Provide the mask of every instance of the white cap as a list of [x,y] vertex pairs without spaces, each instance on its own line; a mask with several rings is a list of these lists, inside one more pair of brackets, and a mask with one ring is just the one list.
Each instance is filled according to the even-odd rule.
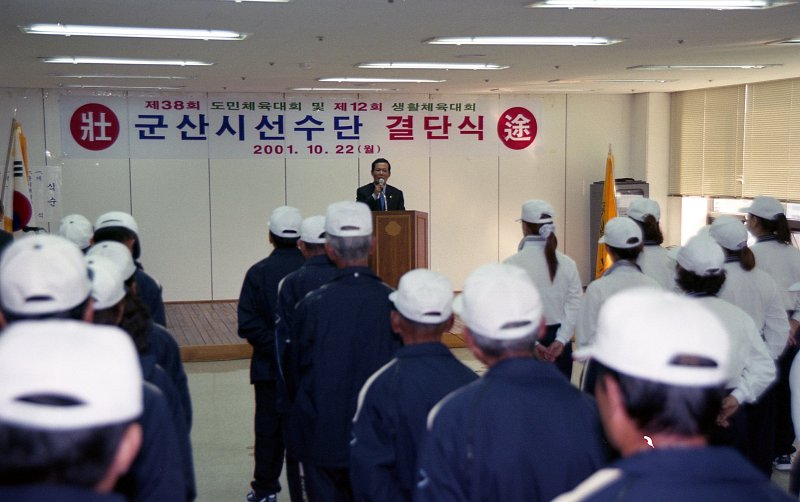
[[780,214],[785,214],[782,204],[775,198],[767,196],[758,196],[754,197],[750,206],[741,208],[740,211],[755,215],[769,220],[773,220]]
[[124,282],[131,278],[137,269],[129,248],[123,244],[115,241],[103,241],[92,246],[87,252],[87,257],[92,257],[101,256],[108,259],[114,263],[122,277]]
[[529,200],[523,203],[522,208],[521,216],[520,220],[525,222],[538,224],[541,223],[552,223],[555,212],[552,206],[544,200]]
[[[86,428],[123,423],[136,419],[142,413],[142,375],[136,350],[129,336],[117,327],[94,325],[78,321],[50,320],[46,321],[23,321],[11,324],[0,337],[0,422],[29,428],[49,430],[64,430]],[[54,398],[74,405],[53,404]],[[38,396],[52,399],[32,402]]]
[[91,290],[91,283],[82,252],[76,245],[60,236],[40,234],[15,240],[4,252],[0,264],[0,300],[4,310],[21,315],[53,314],[69,310],[79,305],[88,298]]
[[512,340],[537,332],[541,321],[543,308],[539,294],[528,274],[522,268],[505,264],[490,264],[479,267],[466,278],[463,291],[454,301],[453,308],[470,330],[474,330],[479,335],[498,340]]
[[316,215],[303,219],[300,229],[300,240],[312,244],[325,244],[325,217],[321,215]]
[[[720,320],[700,302],[692,298],[653,288],[631,288],[615,294],[604,303],[598,314],[597,334],[595,344],[577,350],[574,355],[578,359],[592,358],[613,369],[630,376],[670,385],[687,386],[717,386],[729,380],[730,342],[729,336]],[[692,361],[699,360],[712,363],[708,366],[688,365]]]
[[632,219],[625,217],[614,217],[605,224],[604,233],[597,242],[600,244],[605,244],[612,247],[622,249],[633,248],[641,245],[643,241],[642,232],[640,228]]
[[670,253],[682,268],[695,274],[701,276],[717,275],[722,272],[725,259],[724,252],[717,242],[707,233],[700,233],[690,238],[686,245]]
[[709,235],[721,246],[726,249],[736,251],[743,249],[747,245],[748,233],[742,221],[732,216],[727,215],[723,215],[716,218],[712,223],[709,230]]
[[95,223],[95,231],[105,228],[116,227],[122,227],[134,232],[138,237],[139,231],[138,226],[132,215],[128,213],[119,211],[106,212],[97,219]]
[[271,214],[269,221],[269,231],[276,236],[291,239],[300,237],[300,229],[303,219],[301,213],[297,208],[289,206],[281,206],[274,209]]
[[326,217],[325,228],[328,235],[340,237],[349,237],[368,236],[372,234],[372,215],[367,205],[361,202],[349,201],[342,201],[330,204],[326,211]]
[[118,266],[109,258],[95,254],[94,256],[86,256],[86,262],[91,272],[92,288],[92,295],[95,310],[102,310],[110,308],[116,305],[125,297],[126,293],[122,273]]
[[627,216],[639,222],[644,222],[646,215],[652,215],[658,222],[660,219],[660,208],[657,202],[648,198],[635,198],[630,203],[627,210]]
[[427,324],[439,324],[449,319],[452,314],[453,289],[449,280],[439,273],[426,269],[414,269],[401,276],[397,290],[389,294],[389,299],[403,316],[412,321]]
[[82,250],[90,246],[94,231],[91,222],[85,216],[78,214],[71,214],[61,219],[58,234],[74,243]]

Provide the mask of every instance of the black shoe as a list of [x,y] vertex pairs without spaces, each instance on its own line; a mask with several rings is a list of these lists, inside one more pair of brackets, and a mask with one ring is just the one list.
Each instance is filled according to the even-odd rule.
[[251,490],[247,495],[246,500],[248,502],[277,502],[277,494],[258,495],[255,491]]

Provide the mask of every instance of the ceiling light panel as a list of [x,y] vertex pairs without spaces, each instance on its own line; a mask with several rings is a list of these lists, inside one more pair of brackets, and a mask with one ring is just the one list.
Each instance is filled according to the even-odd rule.
[[373,78],[351,77],[334,77],[330,78],[319,78],[318,81],[323,82],[338,82],[361,83],[439,83],[446,82],[446,80],[436,79],[421,79],[399,78]]
[[209,66],[215,64],[210,62],[186,60],[162,60],[140,59],[114,58],[84,57],[47,57],[39,59],[43,62],[48,63],[81,64],[105,64],[128,65],[156,65],[179,66]]
[[100,26],[78,25],[48,24],[38,23],[19,27],[24,33],[69,36],[119,37],[126,38],[188,39],[193,40],[219,40],[228,41],[245,39],[248,34],[224,30],[186,29],[131,27]]
[[581,8],[604,8],[627,9],[695,9],[718,10],[765,9],[796,3],[796,0],[541,0],[527,5],[527,7],[538,8],[566,8],[570,9]]
[[783,64],[745,64],[741,65],[639,65],[626,68],[632,70],[659,71],[686,70],[691,71],[691,70],[736,69],[761,69],[773,67],[779,67]]
[[424,41],[429,44],[452,45],[512,45],[553,46],[599,46],[610,45],[622,42],[624,39],[614,39],[602,37],[564,36],[477,36],[473,37],[437,37]]
[[361,63],[357,65],[358,68],[367,69],[398,69],[449,70],[498,70],[510,68],[506,66],[492,64],[454,63],[417,62],[372,62],[368,63]]

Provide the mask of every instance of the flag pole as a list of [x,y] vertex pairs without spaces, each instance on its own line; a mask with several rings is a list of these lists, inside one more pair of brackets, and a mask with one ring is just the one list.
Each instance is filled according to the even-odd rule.
[[4,200],[7,184],[7,178],[11,157],[14,136],[17,123],[15,116],[16,114],[16,108],[12,120],[8,145],[6,158],[3,171],[0,194],[0,216],[5,217],[5,200]]

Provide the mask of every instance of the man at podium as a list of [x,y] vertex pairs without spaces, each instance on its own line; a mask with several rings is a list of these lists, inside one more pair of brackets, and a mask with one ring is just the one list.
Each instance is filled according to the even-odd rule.
[[391,175],[391,166],[388,160],[382,158],[378,158],[372,162],[371,169],[371,174],[374,181],[358,188],[356,200],[367,204],[371,211],[384,211],[405,210],[403,192],[397,188],[387,184],[388,180]]

